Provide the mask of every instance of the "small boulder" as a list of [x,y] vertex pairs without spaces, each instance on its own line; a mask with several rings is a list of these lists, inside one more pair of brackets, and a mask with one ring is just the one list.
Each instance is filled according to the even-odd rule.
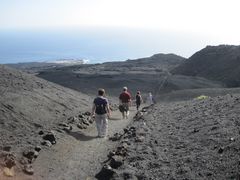
[[81,119],[85,118],[84,117],[84,115],[80,114],[77,116]]
[[87,129],[87,126],[81,123],[80,123],[76,125],[78,126],[77,127],[80,129]]
[[68,123],[73,123],[78,121],[78,118],[74,116],[70,117],[67,119]]
[[33,175],[34,173],[34,172],[33,168],[31,164],[28,164],[24,165],[23,171],[27,174],[29,175]]
[[223,147],[220,147],[218,151],[219,154],[223,153],[224,149]]
[[84,124],[88,126],[89,126],[89,122],[85,119],[83,119],[82,122]]
[[111,158],[117,153],[114,151],[110,151],[108,155],[106,155],[110,158]]
[[116,174],[115,170],[110,166],[106,164],[105,164],[99,173],[95,175],[97,176],[94,176],[98,179],[102,179],[102,180],[106,179],[110,179],[112,178],[114,174]]
[[123,135],[124,134],[116,133],[111,137],[108,139],[112,141],[116,141],[120,140]]
[[3,174],[8,177],[13,177],[14,175],[14,169],[12,168],[4,167],[3,170]]
[[94,122],[93,119],[89,119],[88,123],[89,122],[91,124]]
[[41,135],[45,134],[44,133],[41,129],[38,134]]
[[41,141],[41,145],[48,146],[46,147],[51,147],[52,145],[53,144],[49,141],[47,140],[42,142]]
[[127,148],[126,148],[123,146],[119,146],[118,148],[117,146],[116,155],[126,156],[127,154]]
[[80,123],[76,125],[78,126],[77,127],[80,129],[85,129],[83,127],[84,125]]
[[51,144],[56,144],[56,139],[55,135],[51,132],[49,132],[49,133],[43,136],[43,139],[51,142]]
[[195,128],[194,128],[192,132],[195,133],[199,132],[199,129]]
[[34,152],[34,156],[35,160],[39,155],[39,152],[35,151]]
[[34,151],[40,152],[41,151],[41,147],[40,146],[36,146],[34,149],[36,150]]
[[114,155],[111,159],[110,164],[111,167],[116,169],[122,165],[123,165],[124,159],[123,161],[123,157],[118,155]]
[[16,165],[16,158],[13,154],[9,154],[5,157],[4,161],[5,165],[7,168],[11,168]]
[[64,127],[63,130],[67,132],[69,132],[73,129],[72,126],[66,126],[68,127]]
[[132,126],[132,127],[129,128],[130,131],[135,132],[136,130],[136,128]]
[[23,156],[30,160],[33,160],[35,157],[35,152],[37,152],[31,149],[30,150],[26,150],[23,152]]
[[124,133],[128,133],[130,131],[126,128],[122,129],[124,130]]
[[84,115],[89,116],[91,116],[91,113],[87,111],[87,112],[84,113]]

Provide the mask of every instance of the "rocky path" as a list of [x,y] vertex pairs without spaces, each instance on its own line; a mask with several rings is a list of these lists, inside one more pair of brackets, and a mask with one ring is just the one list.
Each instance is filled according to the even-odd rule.
[[[33,176],[23,177],[23,179],[46,180],[80,180],[88,179],[86,180],[94,179],[95,174],[99,171],[102,165],[106,159],[108,152],[116,146],[116,142],[109,141],[108,138],[96,138],[97,132],[96,133],[95,123],[92,126],[85,130],[81,130],[76,127],[74,127],[72,131],[67,134],[56,133],[58,139],[57,144],[48,149],[41,152],[39,156],[36,160],[33,165],[35,172]],[[109,121],[109,131],[108,136],[110,136],[126,127],[132,119],[135,114],[135,108],[131,106],[130,112],[130,116],[128,120],[122,120],[120,112],[116,111],[112,113],[112,117]]]
[[161,103],[148,108],[144,113],[137,116],[128,127],[125,134],[121,137],[118,148],[111,152],[112,156],[109,161],[98,174],[101,180],[116,179],[166,180],[188,180],[192,179],[200,180],[207,179],[219,180],[232,179],[236,180],[240,179],[239,171],[240,167],[239,163],[240,155],[240,127],[239,119],[240,95],[227,95],[201,100],[197,100],[169,103]]

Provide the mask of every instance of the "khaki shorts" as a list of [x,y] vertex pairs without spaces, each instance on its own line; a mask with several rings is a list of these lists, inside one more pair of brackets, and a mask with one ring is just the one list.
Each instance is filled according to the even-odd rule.
[[120,112],[124,112],[129,111],[129,103],[121,103],[123,104],[119,105],[119,108]]

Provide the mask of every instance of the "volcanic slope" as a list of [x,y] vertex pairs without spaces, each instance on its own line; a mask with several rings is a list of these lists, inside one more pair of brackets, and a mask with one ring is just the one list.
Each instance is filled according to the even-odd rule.
[[172,91],[172,90],[200,88],[215,88],[223,86],[219,83],[208,80],[204,78],[196,77],[189,77],[181,75],[175,75],[173,76],[168,72],[173,69],[185,61],[185,58],[172,54],[157,54],[147,58],[145,58],[120,62],[110,62],[99,64],[93,64],[51,69],[39,73],[38,76],[45,79],[62,85],[88,94],[93,94],[95,89],[101,87],[105,88],[110,96],[118,96],[123,86],[127,86],[132,93],[132,94],[138,90],[145,94],[150,91],[155,94]]
[[240,72],[240,46],[226,45],[220,45],[218,46],[208,46],[196,53],[179,66],[172,70],[172,74],[178,74],[190,76],[197,76],[206,78],[212,80],[219,81],[223,83],[228,87],[240,87],[240,78],[239,80]]
[[64,122],[69,117],[89,110],[89,96],[83,94],[47,81],[25,73],[0,65],[0,94],[1,92],[0,101],[0,150],[9,150],[17,156],[17,159],[21,157],[22,152],[29,147],[39,145],[43,139],[38,133],[41,131],[45,133],[56,128],[58,124]]
[[131,177],[131,179],[144,179],[148,180],[152,179],[156,180],[173,179],[239,179],[240,137],[239,133],[240,125],[239,119],[240,117],[240,94],[229,94],[227,95],[204,99],[178,102],[157,104],[142,111],[143,114],[139,113],[133,122],[125,129],[121,140],[115,150],[109,153],[113,156],[109,161],[108,166],[105,165],[101,171],[95,176],[99,179],[123,179],[126,177]]

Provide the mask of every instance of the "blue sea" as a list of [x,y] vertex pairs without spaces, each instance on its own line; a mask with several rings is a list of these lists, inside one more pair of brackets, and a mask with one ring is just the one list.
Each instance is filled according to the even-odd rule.
[[48,61],[64,59],[84,59],[89,60],[90,63],[99,63],[109,61],[118,61],[146,57],[150,56],[157,53],[174,53],[185,57],[190,55],[197,50],[203,48],[203,45],[196,39],[192,36],[180,34],[147,30],[129,29],[118,29],[116,28],[112,29],[90,28],[88,29],[62,29],[40,30],[5,30],[0,31],[0,63],[34,62],[39,61]]

